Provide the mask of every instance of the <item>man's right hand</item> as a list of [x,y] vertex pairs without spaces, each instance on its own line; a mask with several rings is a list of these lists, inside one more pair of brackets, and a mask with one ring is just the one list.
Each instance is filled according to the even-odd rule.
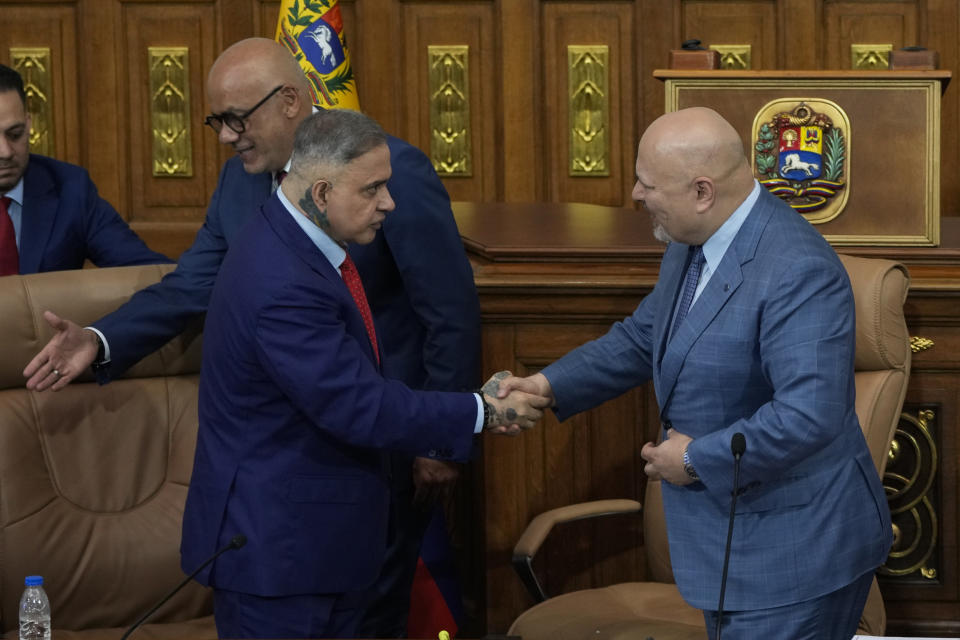
[[56,333],[45,346],[30,362],[23,371],[24,377],[28,378],[26,385],[29,390],[42,391],[49,388],[53,391],[58,391],[66,386],[93,363],[96,358],[99,345],[95,333],[80,326],[49,311],[44,311],[44,318]]

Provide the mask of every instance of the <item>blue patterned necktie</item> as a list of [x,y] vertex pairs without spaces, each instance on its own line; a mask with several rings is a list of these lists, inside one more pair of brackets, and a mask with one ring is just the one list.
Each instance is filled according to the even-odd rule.
[[692,304],[699,281],[704,260],[702,246],[697,245],[695,246],[690,246],[688,250],[690,255],[688,262],[682,292],[677,310],[670,334],[670,339],[674,336],[686,317]]

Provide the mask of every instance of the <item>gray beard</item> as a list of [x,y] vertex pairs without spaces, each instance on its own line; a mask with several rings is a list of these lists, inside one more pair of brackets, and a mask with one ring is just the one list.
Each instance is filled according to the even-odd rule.
[[668,234],[662,225],[655,224],[653,230],[653,234],[656,239],[666,244],[673,242],[673,238]]

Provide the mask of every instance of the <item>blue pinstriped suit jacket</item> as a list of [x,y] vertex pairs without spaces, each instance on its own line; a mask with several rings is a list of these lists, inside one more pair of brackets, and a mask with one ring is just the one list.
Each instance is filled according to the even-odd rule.
[[846,273],[831,247],[802,217],[764,190],[718,267],[673,339],[667,345],[668,326],[688,247],[674,242],[665,251],[658,283],[630,317],[614,325],[606,335],[575,350],[543,371],[553,387],[561,420],[653,379],[663,422],[695,439],[688,451],[702,481],[681,487],[664,483],[663,492],[673,570],[682,595],[696,608],[717,608],[732,483],[731,435],[739,430],[746,435],[747,451],[742,460],[741,485],[748,488],[739,498],[725,602],[727,610],[753,610],[798,602],[834,591],[883,563],[892,541],[889,510],[854,410],[855,319],[852,294]]

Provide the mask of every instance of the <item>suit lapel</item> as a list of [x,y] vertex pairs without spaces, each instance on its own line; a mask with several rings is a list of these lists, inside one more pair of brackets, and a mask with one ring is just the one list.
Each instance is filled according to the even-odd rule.
[[45,168],[34,162],[32,156],[24,177],[24,198],[21,219],[20,254],[20,272],[25,273],[39,272],[44,252],[53,229],[58,209],[58,201],[53,181]]
[[660,279],[664,286],[664,291],[668,293],[669,303],[669,308],[660,313],[656,318],[654,330],[654,335],[657,339],[655,357],[656,363],[661,363],[667,346],[667,339],[672,312],[677,300],[677,295],[682,284],[682,280],[685,274],[686,258],[689,246],[676,243],[671,243],[665,251],[661,269]]
[[325,256],[292,218],[275,193],[263,206],[263,212],[269,223],[281,239],[290,249],[301,260],[312,270],[331,283],[340,298],[341,305],[351,317],[347,325],[347,330],[365,347],[368,356],[375,367],[379,368],[363,319],[349,290],[338,272]]
[[658,393],[662,416],[666,412],[678,377],[688,353],[743,282],[743,266],[752,260],[755,255],[760,236],[768,221],[773,208],[771,200],[775,198],[762,188],[760,197],[747,217],[706,286],[691,308],[683,324],[667,345],[665,338],[674,306],[659,313],[658,326],[662,333],[658,333],[666,346],[663,352],[659,375]]

